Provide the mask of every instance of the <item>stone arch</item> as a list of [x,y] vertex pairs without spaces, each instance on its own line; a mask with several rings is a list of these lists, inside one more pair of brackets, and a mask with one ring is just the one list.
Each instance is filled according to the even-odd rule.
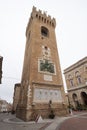
[[75,108],[78,108],[79,107],[79,103],[78,98],[76,93],[73,93],[72,96],[74,102]]
[[87,105],[87,96],[86,92],[82,91],[84,92],[81,92],[81,96],[83,103],[83,105]]
[[41,26],[41,34],[46,37],[50,36],[49,35],[49,31],[48,28],[47,28],[43,26]]
[[75,93],[74,92],[72,96],[74,101],[78,100],[77,99],[77,94]]

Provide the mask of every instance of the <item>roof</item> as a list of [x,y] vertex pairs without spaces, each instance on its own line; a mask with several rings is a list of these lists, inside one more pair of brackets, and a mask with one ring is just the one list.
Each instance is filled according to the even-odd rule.
[[70,66],[64,70],[64,74],[80,66],[85,63],[87,63],[87,56],[83,58],[78,61]]

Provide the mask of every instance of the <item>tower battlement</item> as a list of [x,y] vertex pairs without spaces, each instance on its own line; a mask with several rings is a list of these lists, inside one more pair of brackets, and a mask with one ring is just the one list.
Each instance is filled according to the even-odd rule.
[[37,8],[34,6],[33,6],[31,14],[28,25],[27,26],[26,33],[30,25],[34,18],[35,19],[39,19],[37,20],[49,26],[52,26],[54,29],[56,26],[56,22],[55,18],[51,18],[51,16],[46,14],[48,13],[45,11],[41,12],[43,11],[39,9],[38,11]]
[[48,24],[54,27],[56,26],[56,22],[55,18],[51,18],[51,16],[49,14],[48,17],[46,11],[42,12],[41,10],[37,10],[36,7],[33,6],[31,16],[34,17],[38,18],[38,19],[43,21],[43,22]]

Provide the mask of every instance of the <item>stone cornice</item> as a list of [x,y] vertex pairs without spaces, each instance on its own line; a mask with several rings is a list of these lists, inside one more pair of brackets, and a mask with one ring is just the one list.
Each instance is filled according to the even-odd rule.
[[87,84],[84,84],[78,87],[67,89],[68,92],[77,90],[87,87]]
[[32,84],[36,84],[43,85],[53,86],[60,87],[64,85],[60,84],[54,84],[50,83],[38,82],[32,81]]
[[64,74],[65,74],[70,71],[73,70],[78,67],[84,64],[85,63],[87,63],[87,57],[84,57],[84,58],[80,60],[74,64],[64,70]]

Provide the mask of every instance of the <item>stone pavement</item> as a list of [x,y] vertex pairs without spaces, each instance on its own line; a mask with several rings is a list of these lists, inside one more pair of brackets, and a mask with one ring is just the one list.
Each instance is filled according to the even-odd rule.
[[[12,115],[7,118],[3,119],[3,123],[4,122],[17,125],[17,124],[26,126],[26,127],[30,130],[78,130],[76,129],[81,130],[87,130],[87,111],[83,112],[73,112],[72,116],[71,114],[70,114],[65,117],[57,117],[54,119],[53,120],[47,119],[42,120],[38,122],[37,123],[33,121],[34,122],[25,122],[17,118],[13,115]],[[32,126],[31,129],[28,128],[29,126],[30,125]],[[23,130],[25,130],[24,128]]]
[[[35,121],[25,122],[15,117],[15,115],[9,115],[7,118],[3,119],[3,122],[6,123],[13,125],[22,125],[23,127],[23,125],[27,127],[30,125],[35,126],[36,126],[36,129],[34,126],[35,130],[36,130],[37,126],[38,125],[41,127],[38,127],[38,130],[54,130],[58,127],[61,122],[70,117],[57,117],[54,119],[46,119],[39,121],[36,123]],[[28,129],[31,130],[33,129]]]
[[78,114],[77,112],[75,116],[75,114],[70,118],[61,123],[59,126],[57,126],[56,130],[87,130],[87,112],[84,113],[80,112]]
[[61,118],[57,118],[46,128],[43,130],[56,130],[56,127],[57,129],[59,125],[65,120],[69,118],[70,117],[59,117]]

